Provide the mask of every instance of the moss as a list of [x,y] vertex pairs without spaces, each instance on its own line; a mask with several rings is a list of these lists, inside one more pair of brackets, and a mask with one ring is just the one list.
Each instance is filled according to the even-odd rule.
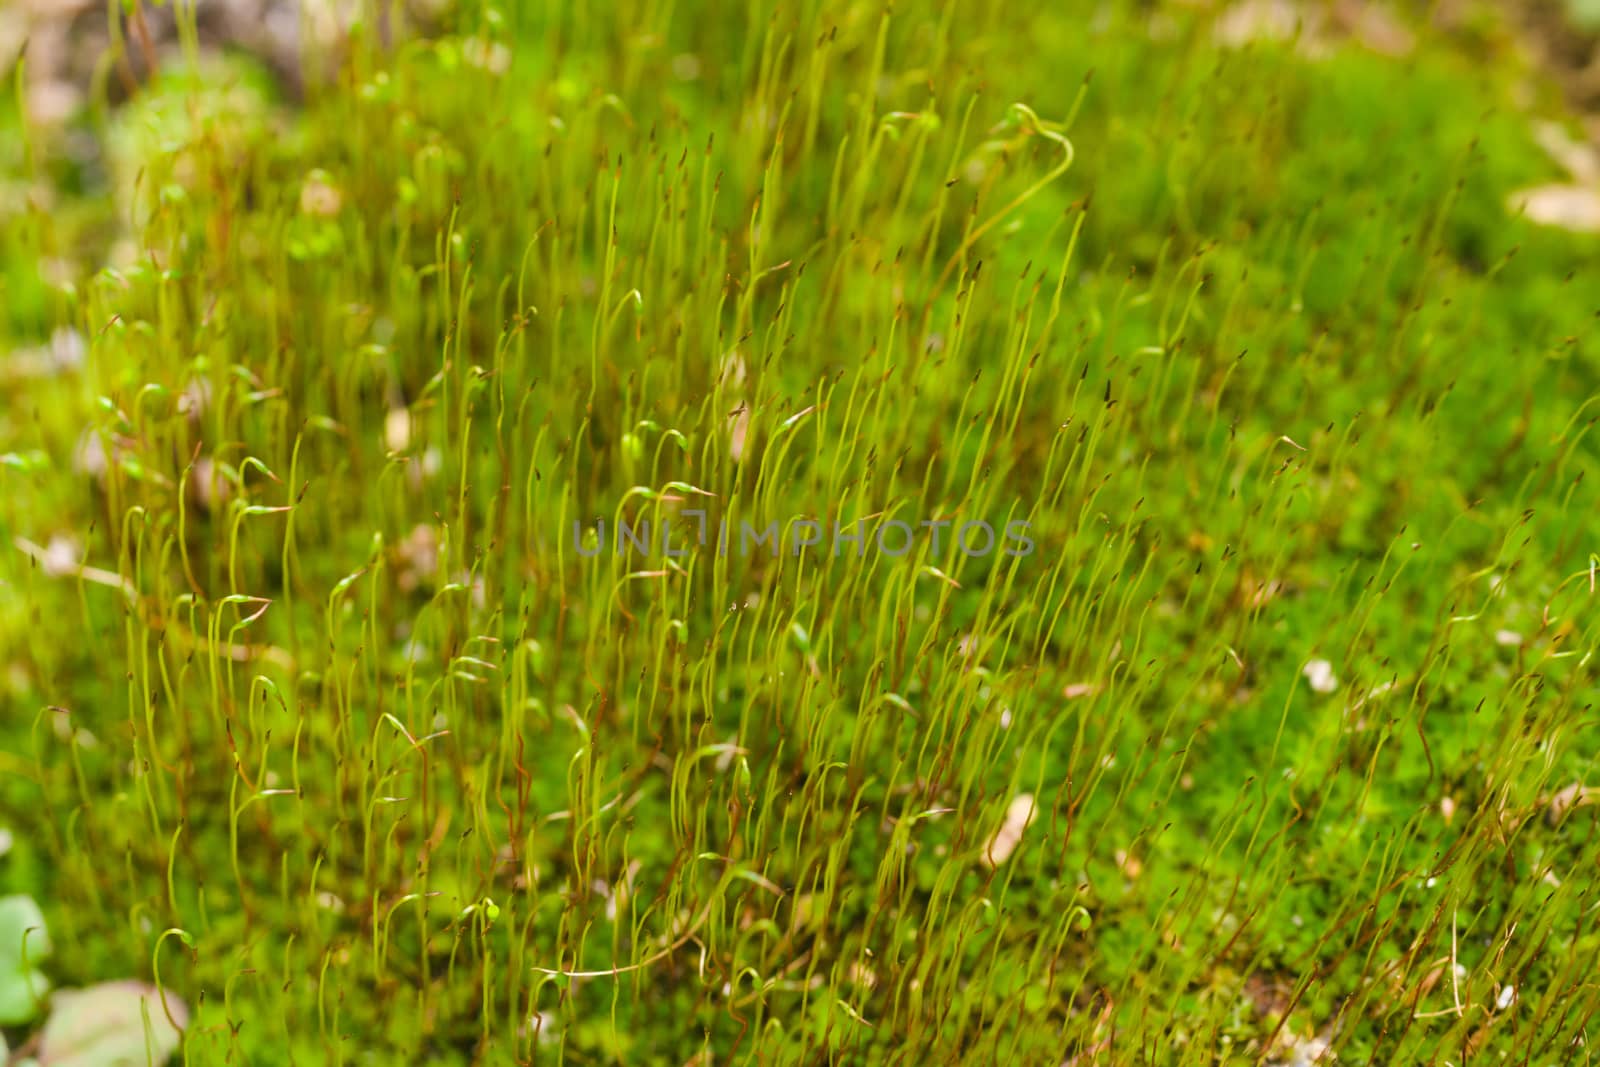
[[[1583,730],[1592,700],[1593,249],[1507,213],[1512,191],[1556,176],[1536,146],[1503,30],[1420,27],[1411,54],[1379,57],[1326,21],[1316,41],[1218,45],[1214,13],[1180,6],[1073,9],[680,7],[468,6],[438,38],[393,44],[355,32],[338,78],[287,107],[248,64],[172,76],[108,118],[102,168],[0,147],[4,180],[52,187],[62,209],[23,208],[1,242],[9,340],[74,330],[87,348],[81,369],[6,378],[0,441],[2,691],[0,806],[17,843],[0,866],[47,914],[57,986],[159,975],[192,1009],[187,1062],[640,1062],[1125,1059],[1288,1062],[1325,1040],[1346,1061],[1420,1062],[1441,1046],[1560,1059],[1583,1030],[1592,809],[1557,802],[1596,773]],[[715,540],[683,556],[578,552],[572,526],[646,522],[693,546],[698,505]],[[793,549],[795,520],[845,524],[906,522],[909,551]],[[1027,522],[1027,555],[964,552],[961,525]],[[741,551],[740,523],[786,531],[780,550]],[[61,284],[40,267],[54,258],[112,265]]]

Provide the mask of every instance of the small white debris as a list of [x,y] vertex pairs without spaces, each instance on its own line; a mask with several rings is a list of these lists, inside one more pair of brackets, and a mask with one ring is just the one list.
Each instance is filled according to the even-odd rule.
[[403,452],[410,443],[412,419],[407,408],[395,408],[388,412],[385,423],[385,444],[391,452]]
[[849,979],[852,984],[859,988],[870,990],[876,986],[878,981],[876,973],[870,968],[859,962],[853,962],[849,969]]
[[103,477],[108,467],[106,449],[99,431],[87,427],[80,436],[73,452],[73,467],[76,472],[97,480]]
[[332,218],[338,215],[342,207],[343,199],[341,192],[326,171],[318,169],[310,172],[303,181],[300,192],[299,207],[302,214],[319,218]]
[[1332,1060],[1329,1041],[1319,1036],[1301,1037],[1286,1033],[1282,1040],[1283,1046],[1281,1055],[1268,1061],[1269,1067],[1313,1067],[1317,1064]]
[[190,381],[179,396],[176,405],[177,411],[189,418],[198,419],[205,413],[210,404],[212,393],[211,384],[205,378],[197,377]]
[[981,860],[985,867],[994,868],[1006,862],[1019,844],[1024,830],[1031,822],[1035,813],[1034,797],[1030,794],[1023,793],[1017,795],[1009,804],[1001,827],[993,836],[984,850]]
[[591,884],[591,891],[602,898],[605,902],[605,914],[608,920],[615,921],[617,913],[617,895],[612,889],[609,883],[602,879],[594,879]]
[[425,483],[437,475],[442,469],[442,454],[438,448],[431,446],[423,450],[417,461],[410,464],[407,473],[408,482],[413,489],[421,489]]
[[77,573],[79,566],[79,547],[74,540],[64,535],[58,534],[50,537],[41,565],[47,575],[54,578],[64,577]]
[[429,525],[417,524],[397,546],[398,566],[396,570],[396,580],[402,592],[410,592],[434,578],[437,571],[439,555],[439,541],[436,531]]
[[[1346,714],[1353,714],[1358,712],[1370,702],[1378,700],[1396,689],[1396,682],[1390,681],[1379,684],[1357,699],[1346,708]],[[1365,727],[1364,720],[1355,727],[1360,729]]]
[[480,37],[476,37],[464,42],[462,51],[464,59],[471,65],[496,76],[503,75],[509,70],[512,60],[512,53],[505,45]]
[[521,1036],[525,1037],[530,1033],[534,1035],[537,1043],[541,1045],[547,1045],[555,1043],[559,1039],[560,1029],[559,1018],[553,1014],[542,1013],[537,1011],[530,1014]]
[[1337,689],[1339,683],[1328,660],[1315,659],[1308,662],[1303,669],[1303,674],[1307,679],[1313,691],[1324,694],[1333,692]]

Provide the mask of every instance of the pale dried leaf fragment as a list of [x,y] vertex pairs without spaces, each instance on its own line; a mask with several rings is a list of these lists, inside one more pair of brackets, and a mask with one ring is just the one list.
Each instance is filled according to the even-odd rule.
[[321,50],[325,50],[345,39],[347,28],[358,19],[358,6],[349,0],[303,0],[300,6],[299,27],[303,40]]
[[1572,136],[1561,123],[1545,121],[1536,123],[1533,129],[1534,137],[1539,146],[1578,183],[1592,186],[1600,183],[1600,153],[1594,145]]
[[409,409],[402,407],[397,407],[388,412],[385,421],[385,444],[391,452],[404,452],[409,445],[411,438],[412,421]]
[[0,360],[0,382],[22,381],[61,376],[77,371],[83,365],[88,346],[79,332],[69,328],[55,330],[46,344],[16,349]]
[[992,869],[1007,861],[1020,843],[1024,831],[1034,818],[1036,808],[1033,796],[1027,793],[1017,795],[1009,804],[1002,824],[985,847],[981,860],[983,865]]
[[733,348],[723,355],[718,372],[718,384],[739,397],[737,405],[729,414],[731,425],[729,433],[729,450],[731,459],[735,462],[740,462],[745,454],[750,424],[750,407],[743,393],[748,377],[748,370],[744,358],[737,348]]
[[83,92],[70,83],[62,80],[36,80],[28,87],[26,105],[28,118],[35,125],[45,127],[61,126],[75,115],[84,103],[85,97]]
[[470,65],[493,75],[499,76],[507,73],[512,63],[512,52],[506,46],[483,37],[472,37],[462,44],[462,57]]
[[730,389],[735,390],[741,390],[747,381],[748,373],[746,363],[738,349],[734,348],[729,350],[723,357],[719,371],[719,381]]
[[212,387],[209,381],[199,376],[190,381],[178,398],[176,404],[177,412],[191,419],[200,419],[206,412],[210,406],[212,394]]
[[1559,825],[1570,811],[1577,807],[1593,804],[1600,796],[1600,791],[1577,783],[1573,783],[1557,792],[1550,801],[1548,812],[1548,821],[1553,825]]
[[1600,187],[1557,183],[1524,189],[1510,195],[1508,206],[1511,213],[1520,214],[1538,224],[1580,233],[1600,233]]
[[211,458],[202,456],[195,460],[188,482],[189,491],[198,505],[207,512],[215,512],[232,498],[232,484],[222,476],[216,464]]
[[404,592],[412,592],[431,579],[438,572],[439,542],[437,532],[428,524],[417,524],[397,546],[398,566],[396,572],[397,585]]
[[1130,881],[1136,881],[1141,875],[1143,871],[1142,862],[1135,856],[1123,849],[1117,849],[1114,853],[1114,858],[1119,869]]
[[29,38],[29,28],[21,10],[8,6],[0,11],[0,76],[9,77],[17,60],[21,56],[23,47]]
[[1353,0],[1344,0],[1336,6],[1336,18],[1353,37],[1368,49],[1379,54],[1394,57],[1406,55],[1415,49],[1416,36],[1384,5]]
[[878,982],[878,977],[873,969],[858,961],[852,963],[849,969],[849,981],[858,988],[869,990],[875,988]]
[[1285,587],[1283,582],[1277,579],[1272,579],[1264,581],[1253,581],[1248,584],[1247,600],[1250,607],[1255,608],[1263,607],[1279,596],[1283,591]]
[[77,550],[74,542],[57,535],[52,541],[50,549],[43,547],[23,537],[13,538],[13,545],[37,562],[46,575],[53,578],[72,577],[118,589],[131,598],[136,596],[136,590],[130,581],[117,573],[98,568],[83,565],[76,560]]
[[750,413],[747,405],[741,404],[733,416],[733,424],[730,431],[729,450],[731,459],[736,463],[741,461],[745,453],[749,431]]
[[1213,28],[1214,35],[1219,44],[1230,47],[1240,47],[1259,40],[1290,41],[1301,35],[1309,37],[1312,27],[1310,14],[1289,0],[1245,0],[1229,7],[1218,19]]

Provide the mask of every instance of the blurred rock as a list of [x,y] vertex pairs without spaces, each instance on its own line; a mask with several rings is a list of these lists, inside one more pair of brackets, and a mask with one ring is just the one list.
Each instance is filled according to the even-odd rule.
[[[61,125],[79,112],[100,88],[114,104],[126,99],[161,69],[180,69],[184,61],[176,4],[136,3],[130,15],[121,3],[108,6],[100,0],[15,0],[0,6],[0,74],[12,69],[26,41],[29,114],[38,125]],[[302,96],[310,78],[335,72],[350,26],[360,10],[359,0],[195,0],[193,8],[197,40],[202,54],[233,50],[249,54],[269,68],[288,97]],[[401,29],[429,31],[448,13],[438,0],[405,0],[398,6],[405,28],[389,24],[391,5],[380,5],[379,40],[391,41]]]

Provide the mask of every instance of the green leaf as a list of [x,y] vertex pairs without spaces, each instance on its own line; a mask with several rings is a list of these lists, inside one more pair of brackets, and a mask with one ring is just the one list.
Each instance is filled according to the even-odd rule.
[[83,989],[58,991],[53,998],[52,1012],[40,1036],[39,1067],[159,1067],[179,1048],[182,1038],[181,1029],[188,1021],[188,1010],[182,1001],[170,992],[166,992],[164,1009],[161,995],[154,987],[132,980],[106,983]]
[[49,954],[50,946],[44,917],[36,902],[27,895],[13,895],[0,898],[0,966],[20,966],[23,953],[23,941],[26,936],[26,955],[31,966]]
[[49,981],[36,971],[23,972],[12,970],[0,976],[0,1025],[12,1026],[25,1024],[34,1018],[43,999],[49,990]]
[[0,898],[0,1025],[19,1025],[30,1021],[37,1013],[42,998],[49,989],[49,982],[36,971],[36,964],[50,953],[50,945],[43,914],[34,900],[24,894]]

